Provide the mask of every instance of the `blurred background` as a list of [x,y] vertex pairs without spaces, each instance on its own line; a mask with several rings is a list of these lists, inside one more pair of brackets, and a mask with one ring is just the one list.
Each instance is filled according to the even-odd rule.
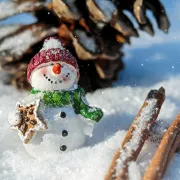
[[180,44],[180,14],[178,10],[180,7],[180,2],[176,0],[174,1],[162,0],[163,3],[166,9],[167,14],[171,23],[168,34],[165,34],[160,31],[158,31],[157,26],[155,21],[152,17],[152,14],[150,13],[152,23],[156,30],[156,34],[152,37],[143,32],[139,33],[141,34],[140,38],[132,38],[131,45],[125,45],[124,49],[125,55],[124,62],[126,67],[123,72],[119,74],[119,80],[116,85],[120,84],[136,86],[150,86],[155,83],[157,83],[163,80],[167,80],[174,75],[179,75],[180,71],[180,54],[179,50]]
[[[180,7],[178,0],[171,1],[165,0],[160,1],[146,0],[137,0],[121,1],[119,4],[117,0],[110,1],[104,0],[102,1],[94,0],[83,1],[58,1],[54,0],[53,3],[51,1],[25,0],[0,0],[0,7],[1,13],[0,20],[0,54],[1,66],[4,71],[8,73],[5,83],[12,84],[19,89],[31,89],[26,81],[26,71],[27,65],[30,60],[42,47],[43,39],[50,35],[58,35],[65,43],[77,59],[80,67],[81,75],[80,83],[88,92],[100,88],[122,85],[141,86],[150,86],[155,83],[168,78],[173,74],[179,74],[179,53],[178,48],[180,36],[179,34],[180,26],[180,14],[178,10]],[[96,10],[105,15],[99,18],[96,13],[91,10],[95,7],[93,3],[96,5]],[[59,7],[63,7],[66,15]],[[72,13],[75,17],[67,16]],[[44,24],[46,27],[38,26]],[[27,29],[31,34],[26,33]],[[63,2],[63,5],[58,2]]]

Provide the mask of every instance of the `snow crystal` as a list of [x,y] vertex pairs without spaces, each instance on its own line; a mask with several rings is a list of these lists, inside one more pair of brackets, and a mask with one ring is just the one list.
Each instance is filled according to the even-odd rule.
[[76,30],[75,33],[76,37],[77,36],[80,43],[81,44],[87,49],[93,52],[96,52],[97,46],[95,40],[94,41],[93,37],[90,37],[86,35],[86,33],[80,30]]
[[13,33],[18,30],[21,26],[22,25],[8,25],[4,26],[1,26],[0,29],[0,39],[1,39],[12,33]]
[[43,50],[47,50],[53,48],[60,48],[58,49],[63,50],[64,49],[61,43],[58,39],[51,39],[46,41],[45,41],[43,45],[43,49],[42,47],[41,52]]
[[116,10],[116,8],[112,1],[108,0],[95,0],[96,4],[97,2],[98,7],[100,7],[100,10],[101,8],[106,17],[109,22],[111,20],[113,15]]

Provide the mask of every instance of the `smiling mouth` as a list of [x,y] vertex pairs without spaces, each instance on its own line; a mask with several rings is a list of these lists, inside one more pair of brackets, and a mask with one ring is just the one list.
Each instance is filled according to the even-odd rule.
[[[62,80],[56,81],[51,80],[45,73],[44,75],[43,75],[46,80],[47,78],[47,82],[48,80],[51,84],[55,83],[53,84],[59,84],[63,82]],[[70,73],[67,73],[66,76],[66,78],[70,76]],[[65,80],[64,78],[63,80]]]

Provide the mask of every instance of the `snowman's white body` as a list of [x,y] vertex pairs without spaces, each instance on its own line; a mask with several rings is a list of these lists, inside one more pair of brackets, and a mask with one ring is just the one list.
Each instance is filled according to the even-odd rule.
[[[73,108],[69,106],[60,108],[48,108],[48,107],[41,104],[39,110],[39,112],[43,118],[47,125],[48,129],[45,131],[41,131],[37,132],[35,136],[31,139],[29,143],[24,145],[29,154],[33,156],[38,158],[44,156],[45,156],[56,153],[61,153],[76,149],[82,147],[84,144],[88,135],[91,136],[92,132],[94,128],[94,122],[91,121],[86,119],[80,115],[76,115]],[[66,116],[61,117],[62,113]],[[63,132],[67,132],[65,133],[63,135]],[[62,147],[64,147],[63,151]]]
[[[77,63],[75,59],[70,53],[63,48],[61,42],[57,39],[52,37],[52,38],[45,40],[43,47],[40,52],[30,63],[31,65],[29,69],[30,75],[28,80],[34,89],[39,90],[39,93],[33,94],[21,101],[22,105],[33,104],[38,100],[39,103],[37,109],[37,114],[40,114],[45,123],[46,123],[47,129],[36,129],[36,133],[28,143],[24,145],[29,154],[37,158],[48,155],[56,153],[60,153],[76,149],[82,146],[85,142],[87,136],[91,136],[94,128],[94,125],[96,121],[87,119],[80,115],[75,114],[74,110],[71,106],[59,107],[49,107],[43,104],[43,93],[40,92],[48,91],[52,92],[59,91],[69,91],[74,90],[78,87],[77,85],[79,77],[79,71]],[[17,129],[17,125],[22,121],[19,118],[19,113],[15,112],[11,114],[9,120],[11,125]],[[61,57],[59,54],[60,52],[66,52]],[[61,115],[62,111],[64,113],[63,118]],[[37,63],[39,65],[34,68],[34,67]],[[56,57],[60,57],[57,61]]]

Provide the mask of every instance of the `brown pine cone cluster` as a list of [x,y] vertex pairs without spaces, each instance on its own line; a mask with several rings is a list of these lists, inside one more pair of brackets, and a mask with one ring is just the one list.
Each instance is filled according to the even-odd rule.
[[[0,3],[0,8],[1,12],[0,17],[1,21],[17,14],[25,13],[29,13],[36,17],[36,23],[28,25],[18,24],[0,25],[0,67],[11,74],[11,83],[21,89],[25,89],[30,88],[26,80],[26,71],[27,65],[30,60],[41,48],[43,41],[46,37],[55,35],[60,37],[78,60],[81,76],[80,83],[87,91],[110,86],[117,77],[117,73],[123,68],[122,58],[123,54],[121,50],[124,43],[130,43],[130,37],[134,36],[138,37],[138,29],[145,31],[151,35],[155,34],[154,33],[153,27],[149,19],[146,15],[146,11],[148,10],[152,11],[159,27],[162,31],[167,32],[170,24],[163,6],[159,0],[85,0],[53,0],[48,3],[44,0],[14,0]],[[136,20],[139,27],[135,28],[132,21]],[[129,18],[129,13],[134,19]]]

